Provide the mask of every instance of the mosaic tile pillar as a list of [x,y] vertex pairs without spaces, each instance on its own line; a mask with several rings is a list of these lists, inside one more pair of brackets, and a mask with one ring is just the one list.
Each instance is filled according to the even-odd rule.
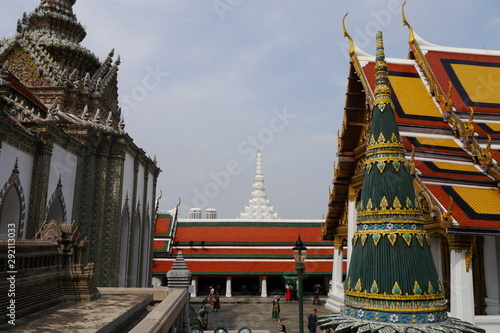
[[28,215],[27,238],[33,238],[41,226],[44,222],[45,213],[48,193],[48,186],[51,168],[51,160],[53,149],[53,138],[47,133],[40,134],[41,141],[37,147],[33,163],[32,176],[30,192],[30,203],[28,211]]

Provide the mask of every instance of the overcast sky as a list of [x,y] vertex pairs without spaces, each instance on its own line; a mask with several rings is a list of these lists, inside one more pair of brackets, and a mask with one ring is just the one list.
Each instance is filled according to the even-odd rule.
[[[315,0],[78,0],[73,8],[78,20],[86,27],[87,35],[82,44],[103,60],[113,47],[122,60],[119,72],[120,103],[125,116],[126,130],[137,145],[156,158],[161,170],[157,190],[163,192],[160,210],[172,209],[182,198],[181,217],[192,207],[217,208],[219,218],[236,218],[248,202],[255,173],[255,153],[260,149],[263,159],[263,171],[269,201],[280,218],[322,218],[327,212],[328,190],[333,178],[333,164],[336,159],[337,131],[341,128],[348,70],[347,42],[342,33],[341,18],[347,11],[346,28],[364,51],[375,55],[375,31],[383,30],[387,57],[406,57],[408,50],[408,29],[401,24],[401,0],[361,0],[349,1]],[[408,21],[423,39],[438,45],[500,50],[500,4],[496,1],[441,0],[410,0],[405,7]],[[14,35],[17,19],[37,6],[40,0],[1,0],[0,38]]]

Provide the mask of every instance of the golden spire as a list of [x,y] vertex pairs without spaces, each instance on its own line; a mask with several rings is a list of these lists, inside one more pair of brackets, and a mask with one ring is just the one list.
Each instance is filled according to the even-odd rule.
[[391,91],[389,86],[389,82],[387,74],[387,65],[385,59],[382,32],[378,31],[376,35],[376,40],[377,44],[376,49],[376,64],[375,69],[376,75],[375,100],[374,105],[379,107],[382,112],[386,104],[392,104],[391,95]]

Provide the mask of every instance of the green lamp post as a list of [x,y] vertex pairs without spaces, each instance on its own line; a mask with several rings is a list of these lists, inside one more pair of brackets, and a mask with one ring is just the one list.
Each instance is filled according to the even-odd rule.
[[299,311],[299,333],[303,333],[303,273],[306,267],[304,262],[306,258],[307,253],[307,249],[304,245],[299,235],[294,247],[293,248],[293,254],[296,265],[295,264],[295,269],[298,275],[298,285]]

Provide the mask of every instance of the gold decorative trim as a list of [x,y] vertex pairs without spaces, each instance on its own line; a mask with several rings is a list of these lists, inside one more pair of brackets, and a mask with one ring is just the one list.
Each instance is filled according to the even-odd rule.
[[476,246],[477,236],[472,236],[469,249],[466,252],[465,262],[466,266],[466,272],[469,272],[471,262],[476,251]]
[[431,95],[434,95],[440,106],[443,113],[447,112],[452,110],[452,100],[445,95],[425,57],[417,42],[416,42],[413,30],[411,26],[408,22],[405,16],[404,11],[405,2],[402,7],[402,17],[403,25],[408,27],[409,31],[409,37],[408,42],[411,50],[414,56],[416,61],[423,71],[425,76],[427,79],[430,87]]
[[356,54],[355,49],[355,45],[353,40],[347,31],[345,24],[345,19],[348,14],[346,13],[343,18],[342,21],[344,36],[349,39],[349,49],[348,53],[351,59],[351,61],[356,71],[363,86],[365,92],[365,96],[370,108],[373,106],[374,96],[368,81],[364,74],[363,69]]
[[[425,312],[432,312],[446,310],[447,306],[443,304],[443,306],[430,307],[418,308],[418,311]],[[388,309],[392,309],[393,308],[387,307],[387,308],[375,306],[365,305],[363,305],[363,308],[367,310],[382,311],[388,311]],[[408,309],[398,307],[398,312],[415,312],[415,307],[412,307]],[[348,302],[346,299],[345,304],[354,307],[356,307],[356,303]]]
[[[365,291],[353,291],[349,289],[344,290],[345,295],[350,297],[357,298],[363,298],[381,300],[411,301],[438,300],[443,299],[444,295],[441,293],[427,294],[429,293],[421,294],[416,294],[412,295],[406,294],[403,295],[400,289],[400,294],[392,293],[394,294],[386,294],[388,293],[380,294],[381,293],[374,294],[365,290]],[[361,285],[361,279],[358,279],[357,285],[362,290]],[[399,286],[396,281],[393,291],[394,292],[394,288],[396,285]]]
[[383,237],[387,237],[392,246],[394,246],[399,235],[405,242],[409,246],[411,246],[411,240],[415,237],[422,248],[424,245],[424,239],[429,240],[428,245],[430,248],[430,241],[428,237],[424,231],[402,231],[404,230],[393,231],[385,229],[380,231],[376,230],[357,231],[353,237],[353,245],[355,246],[358,240],[361,239],[361,243],[362,247],[364,247],[369,236],[373,239],[374,246],[378,246],[379,242]]
[[490,135],[487,135],[488,139],[487,147],[483,150],[477,141],[473,136],[471,142],[467,143],[468,148],[471,152],[474,158],[474,162],[479,164],[488,166],[493,164],[493,162],[491,150],[491,146],[492,140]]
[[474,124],[473,120],[474,112],[472,107],[470,113],[468,122],[463,122],[454,112],[450,112],[448,118],[447,116],[447,121],[451,126],[455,136],[460,137],[470,137],[474,135]]
[[405,15],[404,8],[406,4],[406,1],[405,1],[402,6],[402,17],[403,25],[408,27],[409,31],[409,34],[408,43],[411,44],[415,42],[414,34],[413,30],[411,26],[406,19]]
[[448,210],[444,212],[441,214],[440,225],[442,229],[453,227],[453,216],[452,218],[453,208],[454,202],[452,197],[450,195],[450,202]]

